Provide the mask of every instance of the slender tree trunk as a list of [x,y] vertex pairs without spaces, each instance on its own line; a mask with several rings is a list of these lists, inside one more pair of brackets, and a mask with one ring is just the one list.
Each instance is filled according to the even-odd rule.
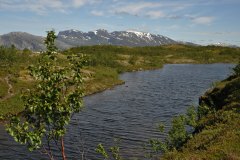
[[64,145],[64,140],[62,135],[61,140],[61,144],[62,156],[63,160],[66,160],[65,150]]

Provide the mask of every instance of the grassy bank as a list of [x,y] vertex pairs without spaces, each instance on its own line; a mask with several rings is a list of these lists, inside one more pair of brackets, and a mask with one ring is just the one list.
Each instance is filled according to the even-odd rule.
[[240,124],[240,84],[240,76],[232,76],[227,79],[217,84],[214,88],[210,90],[204,95],[200,99],[200,104],[198,113],[199,117],[195,131],[192,138],[185,143],[178,151],[172,151],[165,154],[161,159],[221,159],[230,159],[234,160],[240,159],[240,132],[239,128]]
[[[84,54],[88,57],[89,61],[88,65],[83,70],[85,85],[85,94],[89,95],[112,87],[115,85],[125,83],[119,79],[119,74],[124,72],[140,70],[145,70],[161,68],[164,64],[171,63],[227,63],[237,63],[240,57],[240,48],[233,48],[209,46],[197,46],[175,45],[167,45],[169,46],[145,47],[133,47],[107,46],[91,46],[72,48],[62,52],[58,55],[59,57],[58,65],[66,65],[66,58],[69,54],[76,53],[80,53]],[[1,47],[0,50],[0,85],[1,89],[0,96],[0,114],[3,116],[10,113],[14,114],[23,111],[23,106],[20,99],[21,91],[34,85],[34,82],[28,74],[27,67],[32,64],[36,63],[39,54],[28,52],[30,51],[20,51],[15,49],[14,47],[10,48]],[[7,77],[9,77],[9,82],[12,86],[12,95],[9,96],[7,92],[9,88],[5,79]]]

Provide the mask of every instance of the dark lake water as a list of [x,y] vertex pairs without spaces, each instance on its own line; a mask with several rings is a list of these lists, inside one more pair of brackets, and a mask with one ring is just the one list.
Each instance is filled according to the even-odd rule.
[[[167,135],[160,135],[157,131],[156,126],[160,121],[165,123],[167,128],[170,128],[171,117],[185,113],[187,108],[192,105],[197,105],[199,96],[203,94],[206,90],[210,88],[213,82],[221,80],[227,77],[231,72],[232,64],[215,64],[203,65],[181,64],[165,65],[163,69],[158,70],[127,73],[122,74],[121,77],[126,83],[109,90],[93,95],[84,98],[85,107],[81,113],[75,115],[69,127],[65,139],[68,159],[81,159],[83,152],[87,159],[98,159],[94,151],[98,143],[102,143],[104,146],[108,147],[117,143],[120,147],[120,152],[128,159],[133,159],[135,158],[144,159],[143,145],[150,138],[163,138]],[[3,160],[17,159],[21,160],[32,159],[47,159],[38,152],[29,153],[25,147],[15,143],[6,133],[3,126],[0,126],[0,159]]]

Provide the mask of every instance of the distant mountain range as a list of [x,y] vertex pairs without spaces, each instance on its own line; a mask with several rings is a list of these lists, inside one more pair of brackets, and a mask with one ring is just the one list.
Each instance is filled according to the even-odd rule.
[[219,43],[214,43],[209,45],[218,46],[225,47],[238,48],[240,46],[234,45],[233,45],[225,43],[217,42]]
[[100,29],[95,31],[91,31],[86,33],[80,31],[74,30],[61,31],[58,35],[58,40],[70,45],[74,46],[91,45],[111,45],[130,46],[154,46],[166,44],[171,44],[176,43],[175,41],[167,37],[160,35],[156,35],[148,33],[133,31],[115,31],[110,33],[106,30]]
[[[189,42],[176,41],[165,36],[148,33],[135,31],[119,31],[109,32],[103,29],[99,29],[95,31],[84,32],[72,29],[70,30],[60,31],[57,37],[56,44],[59,49],[67,49],[73,47],[81,46],[98,45],[106,45],[129,46],[155,46],[172,44],[198,45],[193,43]],[[46,38],[44,37],[34,35],[24,32],[11,32],[11,33],[0,35],[0,45],[9,46],[13,45],[17,48],[22,50],[26,48],[35,51],[41,51],[45,50],[44,39]],[[239,46],[222,43],[216,43],[210,45],[229,47],[237,47]]]
[[[148,33],[133,31],[119,31],[109,32],[103,29],[99,29],[99,30],[87,32],[87,33],[76,30],[72,30],[60,31],[57,36],[56,45],[61,49],[65,49],[78,46],[101,45],[109,45],[130,46],[155,46],[169,44],[177,44],[178,42],[171,39],[165,36],[152,34]],[[35,51],[40,51],[45,49],[44,44],[44,37],[34,35],[24,32],[10,32],[12,33],[5,34],[0,36],[0,45],[9,46],[14,45],[17,49],[22,49],[26,48]]]

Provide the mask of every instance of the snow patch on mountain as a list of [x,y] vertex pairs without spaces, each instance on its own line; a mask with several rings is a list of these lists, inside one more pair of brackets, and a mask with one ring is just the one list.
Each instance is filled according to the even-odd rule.
[[[169,38],[159,35],[148,33],[136,31],[117,31],[109,32],[103,29],[99,29],[94,31],[84,32],[74,29],[69,30],[59,31],[57,38],[57,46],[61,49],[65,49],[78,46],[101,45],[107,45],[130,46],[156,46],[168,44],[176,44],[177,42]],[[14,44],[17,48],[21,49],[28,48],[36,51],[40,51],[45,49],[44,44],[44,37],[40,37],[32,35],[25,33],[17,32],[15,33],[11,33],[0,36],[0,45],[9,45]]]

